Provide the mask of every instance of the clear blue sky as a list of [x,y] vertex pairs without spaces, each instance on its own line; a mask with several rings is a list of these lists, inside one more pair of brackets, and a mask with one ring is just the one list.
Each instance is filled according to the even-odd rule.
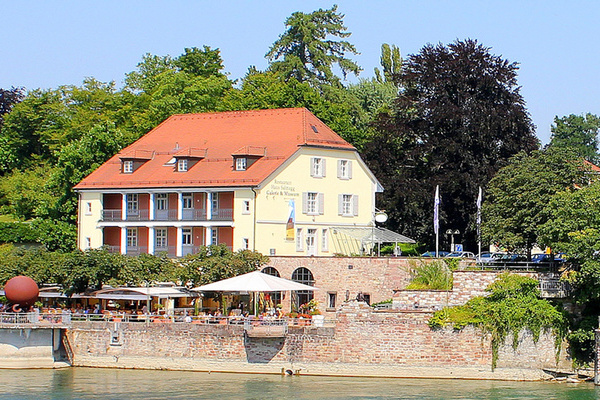
[[263,70],[267,64],[263,54],[285,29],[284,20],[295,11],[309,12],[338,3],[339,11],[345,14],[345,24],[352,35],[348,40],[355,45],[361,54],[353,57],[364,70],[360,77],[370,78],[379,61],[381,43],[397,44],[403,55],[416,53],[427,43],[449,43],[457,39],[472,38],[491,48],[493,53],[520,64],[519,82],[540,139],[548,143],[553,116],[588,113],[600,114],[599,44],[600,34],[600,1],[543,1],[509,0],[435,1],[431,0],[391,1],[366,0],[343,1],[226,0],[166,1],[143,0],[29,1],[0,0],[3,36],[0,42],[0,89],[23,85],[26,89],[51,88],[66,84],[80,85],[84,77],[92,76],[101,81],[115,81],[120,88],[126,73],[132,71],[145,53],[178,56],[188,47],[207,45],[220,49],[226,69],[232,78],[241,78],[251,64]]

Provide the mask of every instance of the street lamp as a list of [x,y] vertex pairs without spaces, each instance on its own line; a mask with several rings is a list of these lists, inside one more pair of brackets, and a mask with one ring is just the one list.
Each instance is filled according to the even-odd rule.
[[[374,254],[375,245],[374,232],[376,224],[377,223],[384,223],[386,222],[388,218],[387,214],[383,211],[375,209],[374,214],[373,212],[372,230],[372,234],[373,252]],[[380,243],[378,243],[378,258],[380,255]]]
[[454,244],[454,235],[459,235],[460,233],[460,232],[457,228],[456,230],[448,229],[445,233],[446,235],[450,235],[451,237],[451,246],[450,251],[453,252],[454,252],[455,249]]

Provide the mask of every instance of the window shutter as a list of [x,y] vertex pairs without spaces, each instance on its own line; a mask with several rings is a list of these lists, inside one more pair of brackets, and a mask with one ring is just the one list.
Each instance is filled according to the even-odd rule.
[[308,203],[308,192],[303,192],[302,196],[302,213],[307,215],[308,211],[307,207]]
[[338,196],[338,215],[343,215],[343,196],[344,195],[340,194]]
[[348,175],[348,179],[351,179],[352,177],[352,161],[348,161],[347,165]]
[[310,159],[310,175],[311,177],[315,177],[315,169],[314,167],[315,163],[315,159],[314,157]]
[[359,209],[358,208],[358,195],[353,195],[352,201],[353,203],[353,214],[354,216],[358,216]]
[[323,215],[324,213],[324,193],[318,193],[318,211],[319,215]]
[[322,167],[322,177],[325,177],[326,175],[326,159],[324,158],[321,159]]
[[338,160],[337,163],[337,175],[338,179],[341,179],[342,177],[341,164],[342,166],[342,160]]
[[302,230],[301,228],[297,228],[296,233],[296,251],[303,251],[303,243]]

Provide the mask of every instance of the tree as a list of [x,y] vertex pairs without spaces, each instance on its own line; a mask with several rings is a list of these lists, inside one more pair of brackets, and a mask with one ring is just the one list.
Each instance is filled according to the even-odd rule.
[[272,46],[266,56],[271,63],[270,70],[280,73],[287,79],[294,78],[300,82],[307,81],[317,87],[323,84],[330,84],[339,85],[340,81],[331,68],[337,64],[345,79],[348,73],[358,75],[361,69],[355,62],[345,57],[345,53],[358,54],[354,46],[345,40],[331,40],[330,37],[345,38],[351,35],[343,24],[344,15],[336,12],[338,7],[334,5],[331,9],[324,10],[320,9],[309,14],[298,12],[293,13],[285,22],[287,29]]
[[213,76],[226,76],[221,72],[224,68],[222,58],[221,58],[219,49],[212,49],[208,46],[204,45],[202,50],[195,47],[189,48],[185,48],[185,52],[174,61],[174,64],[182,71],[195,76],[206,78]]
[[442,204],[440,215],[441,225],[461,231],[467,247],[473,247],[477,244],[475,220],[478,189],[485,186],[498,170],[507,163],[508,158],[521,150],[530,151],[538,148],[538,142],[533,133],[533,127],[517,83],[517,65],[490,53],[490,49],[470,39],[447,45],[426,45],[418,54],[409,56],[404,62],[401,74],[393,77],[401,89],[392,114],[380,114],[377,124],[377,133],[363,151],[366,161],[385,188],[380,204],[389,214],[388,226],[424,242],[433,243],[433,199],[436,185],[440,185]]
[[12,109],[14,105],[22,101],[24,97],[23,88],[18,88],[12,87],[11,89],[7,90],[0,88],[0,130],[1,130],[4,119],[3,120],[4,115],[9,113]]
[[382,83],[386,82],[391,83],[399,83],[394,81],[394,78],[398,76],[401,72],[402,64],[402,60],[400,50],[397,46],[384,43],[381,47],[381,53],[380,62],[383,72],[377,68],[374,69],[375,75],[377,82]]
[[509,165],[501,169],[489,183],[486,200],[483,206],[483,222],[482,231],[485,239],[511,251],[520,250],[530,251],[533,246],[544,242],[540,233],[541,226],[553,218],[548,205],[557,192],[572,191],[587,184],[589,179],[587,175],[588,169],[583,162],[571,153],[560,149],[549,148],[544,151],[536,151],[529,155],[521,153],[512,158]]
[[600,156],[598,153],[598,134],[600,131],[600,117],[589,113],[584,115],[571,115],[560,118],[556,115],[554,123],[551,127],[552,136],[549,146],[561,148],[568,148],[573,150],[579,156],[596,165],[600,160]]

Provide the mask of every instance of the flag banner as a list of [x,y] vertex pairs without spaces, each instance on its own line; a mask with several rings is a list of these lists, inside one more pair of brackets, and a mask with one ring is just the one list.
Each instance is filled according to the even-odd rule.
[[436,188],[434,203],[434,230],[435,234],[438,234],[439,230],[439,205],[440,201],[439,192],[439,185],[437,185]]
[[294,241],[295,239],[295,199],[290,199],[288,205],[289,209],[288,220],[287,218],[286,229],[286,240]]

